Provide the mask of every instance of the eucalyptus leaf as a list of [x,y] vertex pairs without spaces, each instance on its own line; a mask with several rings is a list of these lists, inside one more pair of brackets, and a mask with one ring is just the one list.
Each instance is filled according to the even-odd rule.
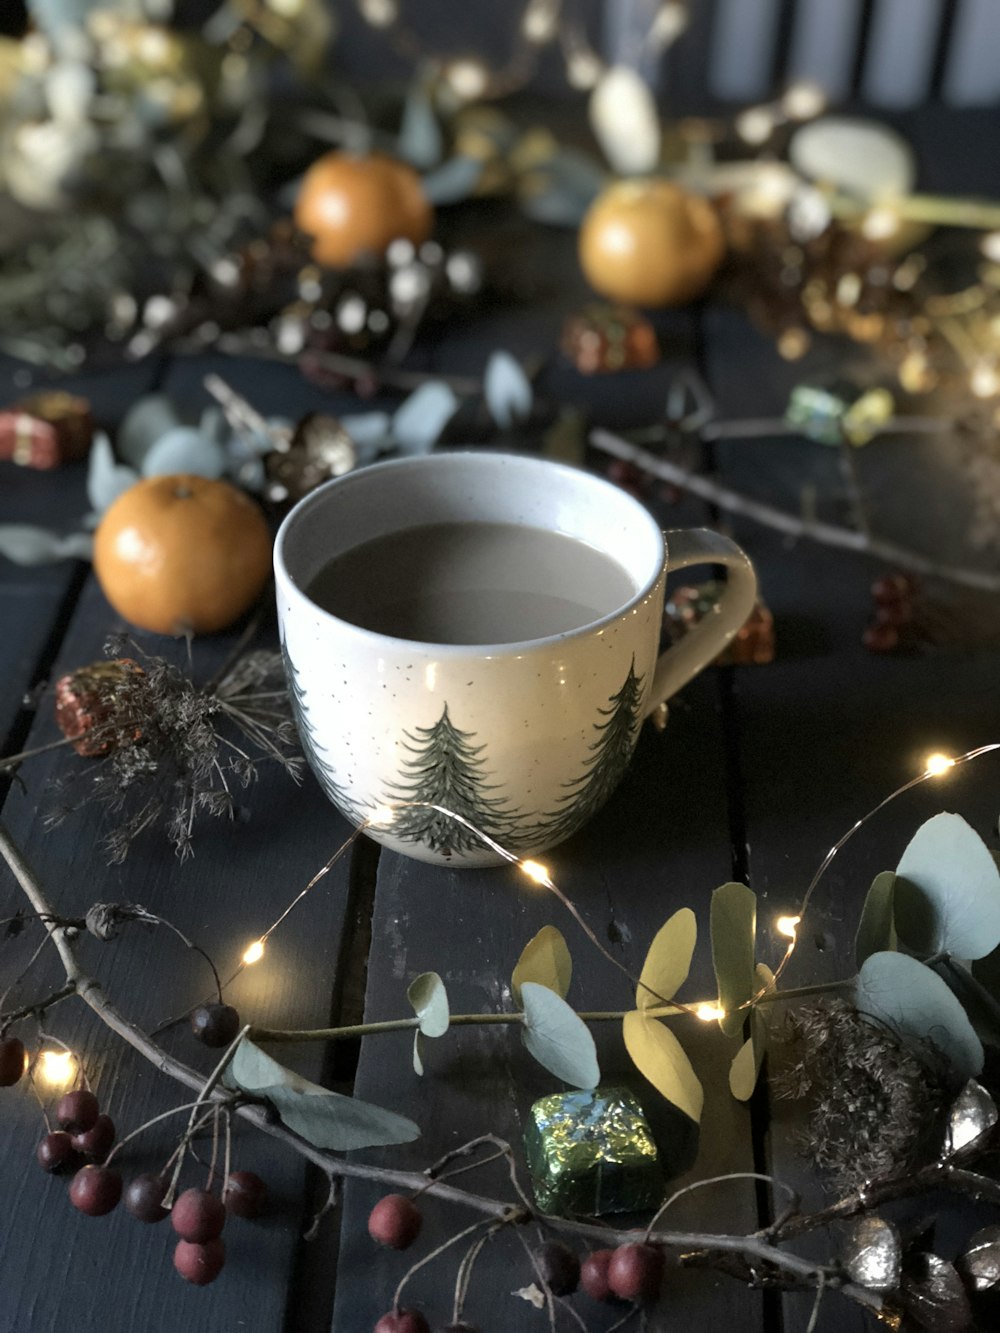
[[413,1068],[418,1077],[422,1077],[424,1073],[424,1068],[422,1056],[422,1034],[419,1028],[414,1032],[413,1053]]
[[397,147],[398,155],[420,171],[439,164],[443,153],[443,136],[429,96],[425,81],[421,76],[412,84],[405,101]]
[[659,930],[653,940],[645,959],[636,993],[636,1007],[641,1011],[659,1006],[665,1000],[672,999],[689,974],[697,936],[697,920],[690,908],[682,908],[675,912]]
[[950,1106],[944,1146],[944,1156],[950,1157],[978,1143],[993,1131],[1000,1117],[996,1103],[990,1093],[975,1080],[970,1079]]
[[583,1089],[593,1089],[601,1079],[593,1036],[583,1021],[563,999],[547,987],[527,980],[521,986],[524,1020],[523,1041],[530,1054],[545,1068],[568,1084]]
[[244,1037],[226,1071],[225,1080],[228,1085],[267,1099],[274,1107],[285,1126],[318,1147],[339,1151],[350,1151],[362,1148],[410,1142],[419,1137],[419,1126],[404,1117],[356,1098],[347,1097],[316,1085],[283,1066]]
[[898,1228],[891,1222],[877,1216],[866,1216],[847,1222],[841,1249],[840,1262],[853,1282],[872,1290],[882,1292],[892,1290],[898,1285],[902,1263],[902,1241]]
[[516,1002],[522,1005],[521,988],[525,982],[533,982],[547,987],[564,999],[568,992],[572,976],[572,960],[564,937],[556,927],[549,925],[542,928],[525,946],[512,973],[512,990]]
[[977,1075],[982,1068],[984,1055],[982,1045],[961,1005],[944,981],[933,971],[918,960],[898,952],[884,951],[870,955],[861,967],[856,984],[856,1003],[859,1010],[887,1024],[906,1043],[920,1047],[929,1042],[949,1060],[957,1076],[965,1080]]
[[57,562],[69,558],[90,559],[92,554],[93,538],[90,533],[82,532],[59,534],[45,528],[23,524],[2,524],[0,528],[0,554],[18,565],[31,566]]
[[148,394],[137,399],[124,416],[116,434],[116,442],[118,453],[124,462],[139,470],[148,451],[159,438],[182,423],[171,399],[163,394]]
[[855,958],[857,966],[861,966],[867,957],[876,952],[896,949],[897,940],[894,919],[894,895],[896,876],[894,872],[886,871],[876,876],[867,894],[855,938]]
[[428,381],[420,386],[397,410],[392,419],[392,434],[401,453],[408,454],[417,454],[429,452],[458,408],[459,402],[453,390],[447,385],[438,381]]
[[101,513],[109,507],[117,497],[134,484],[140,478],[133,468],[117,463],[109,438],[104,432],[97,432],[94,437],[89,456],[88,466],[87,489],[88,500],[96,512]]
[[729,1074],[729,1085],[732,1096],[738,1101],[748,1101],[752,1095],[758,1080],[763,1058],[763,1047],[755,1041],[753,1031],[750,1037],[745,1041],[731,1063]]
[[458,155],[447,160],[423,176],[422,189],[426,198],[434,205],[447,205],[463,201],[473,193],[483,174],[485,167],[483,160],[471,156]]
[[973,1326],[973,1315],[962,1280],[952,1264],[933,1253],[908,1255],[899,1289],[898,1299],[904,1311],[916,1327],[928,1333],[962,1333]]
[[450,1011],[446,988],[440,976],[435,972],[425,972],[413,980],[407,991],[407,997],[419,1020],[419,1032],[427,1037],[436,1038],[446,1034],[450,1020]]
[[900,939],[916,954],[948,953],[964,959],[980,959],[1000,946],[1000,872],[986,844],[960,815],[944,812],[923,823],[907,846],[896,869],[895,923]]
[[637,72],[629,66],[617,65],[610,68],[599,80],[590,98],[589,115],[592,128],[602,149],[615,172],[625,176],[647,173],[655,167],[659,159],[661,142],[661,128],[658,108],[650,88]]
[[487,406],[497,425],[502,429],[508,429],[530,416],[533,400],[533,390],[526,374],[515,358],[501,349],[491,354],[485,370],[483,390]]
[[710,925],[713,962],[719,994],[719,1004],[725,1013],[718,1023],[727,1036],[739,1035],[743,1029],[746,1013],[741,1007],[749,1001],[755,992],[754,961],[756,922],[756,895],[744,884],[728,881],[713,892],[710,909]]
[[975,1233],[966,1244],[966,1248],[955,1261],[956,1268],[965,1282],[966,1287],[976,1292],[995,1291],[1000,1285],[1000,1226],[991,1225]]
[[695,1122],[700,1122],[704,1099],[703,1089],[685,1052],[674,1034],[661,1022],[648,1016],[642,1011],[637,1010],[626,1014],[623,1023],[623,1036],[629,1056],[642,1074],[670,1102]]
[[158,439],[146,453],[142,462],[142,475],[148,477],[186,473],[217,480],[224,475],[227,465],[226,453],[222,447],[198,428],[187,426],[175,426]]

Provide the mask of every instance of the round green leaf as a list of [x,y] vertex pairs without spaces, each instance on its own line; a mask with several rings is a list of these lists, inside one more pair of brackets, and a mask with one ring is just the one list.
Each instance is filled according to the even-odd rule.
[[419,1020],[419,1031],[425,1036],[433,1038],[440,1037],[447,1032],[450,1020],[450,1011],[446,988],[440,976],[435,972],[426,972],[414,979],[407,991],[407,997]]
[[960,1003],[941,977],[918,960],[898,952],[879,952],[870,956],[861,967],[856,984],[856,1004],[860,1011],[886,1023],[906,1042],[922,1045],[929,1042],[949,1060],[958,1076],[966,1080],[981,1072],[984,1056],[982,1045]]
[[636,1005],[639,1010],[645,1010],[661,1004],[660,996],[666,1001],[672,998],[688,976],[697,936],[697,920],[690,908],[683,908],[675,912],[660,929],[654,938],[645,959],[636,993]]
[[960,815],[943,812],[923,823],[907,846],[896,870],[895,923],[900,938],[915,953],[926,955],[943,952],[967,959],[979,959],[1000,945],[1000,872],[986,844]]
[[877,875],[867,894],[855,939],[855,960],[859,968],[871,954],[879,951],[894,950],[896,946],[896,933],[894,923],[894,902],[896,875],[888,870]]
[[530,940],[521,953],[512,975],[512,990],[516,1003],[522,1004],[521,987],[526,981],[548,987],[563,999],[568,992],[572,975],[572,960],[564,937],[556,927],[549,925],[544,927]]
[[568,1084],[583,1089],[592,1089],[600,1081],[600,1073],[593,1037],[585,1023],[566,1002],[546,986],[526,980],[521,987],[524,1016],[523,1041],[530,1054],[549,1071]]
[[674,1034],[662,1023],[637,1010],[626,1014],[623,1023],[623,1035],[627,1051],[638,1069],[666,1099],[697,1123],[700,1119],[704,1100],[703,1090],[687,1056]]
[[756,922],[756,895],[745,885],[731,881],[713,891],[710,909],[710,925],[713,963],[718,987],[719,1005],[725,1013],[718,1023],[727,1036],[736,1036],[742,1032],[747,1012],[742,1008],[755,993],[754,962]]

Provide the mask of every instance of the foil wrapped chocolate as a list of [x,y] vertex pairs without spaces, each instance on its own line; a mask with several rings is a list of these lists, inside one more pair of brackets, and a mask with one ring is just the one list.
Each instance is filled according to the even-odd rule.
[[87,456],[92,441],[94,428],[88,400],[57,390],[45,390],[21,400],[0,413],[0,459],[7,459],[19,465],[42,470],[52,469]]
[[525,1149],[536,1200],[543,1211],[561,1215],[595,1215],[647,1210],[662,1200],[663,1174],[658,1151],[643,1111],[633,1094],[625,1088],[609,1087],[587,1092],[572,1092],[548,1096],[532,1104],[525,1134]]
[[882,430],[895,411],[894,399],[889,391],[883,388],[870,389],[856,396],[850,389],[832,389],[803,385],[793,388],[785,413],[785,421],[798,428],[807,438],[833,447],[845,441],[858,448],[867,444]]
[[606,373],[627,369],[647,368],[659,362],[660,353],[655,331],[647,319],[636,311],[624,308],[594,305],[567,320],[562,333],[562,351],[583,374]]
[[[775,654],[775,633],[772,613],[762,600],[758,600],[746,621],[716,660],[719,665],[764,665],[773,662]],[[721,582],[712,580],[698,585],[684,585],[674,590],[665,605],[664,627],[667,638],[676,643],[707,615],[714,614],[725,585]]]

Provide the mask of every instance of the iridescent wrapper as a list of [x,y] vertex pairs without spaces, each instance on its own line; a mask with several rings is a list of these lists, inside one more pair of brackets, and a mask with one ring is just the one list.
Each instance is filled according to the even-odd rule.
[[572,1092],[544,1097],[532,1105],[525,1135],[526,1156],[538,1205],[545,1213],[594,1216],[617,1212],[643,1211],[655,1206],[662,1200],[663,1178],[657,1147],[638,1101],[628,1089],[611,1087],[589,1092]]

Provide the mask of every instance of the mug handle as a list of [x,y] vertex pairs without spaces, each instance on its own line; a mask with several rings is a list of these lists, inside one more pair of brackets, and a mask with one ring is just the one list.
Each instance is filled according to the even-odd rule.
[[646,712],[646,716],[675,693],[721,652],[747,620],[756,602],[757,580],[751,561],[738,545],[723,535],[704,528],[672,530],[664,533],[667,547],[667,573],[703,563],[724,565],[729,573],[723,593],[712,614],[702,620],[677,643],[666,650],[658,658]]

